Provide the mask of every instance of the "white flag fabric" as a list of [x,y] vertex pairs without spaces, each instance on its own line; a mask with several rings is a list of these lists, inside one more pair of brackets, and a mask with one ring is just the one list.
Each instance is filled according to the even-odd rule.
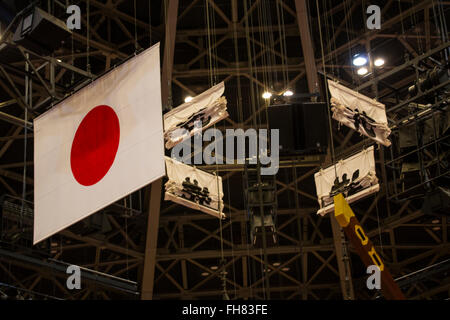
[[378,178],[376,177],[374,153],[374,147],[372,146],[361,152],[339,162],[325,169],[322,169],[314,175],[318,200],[320,208],[317,213],[323,215],[334,210],[333,194],[342,193],[349,204],[380,190],[379,189]]
[[[164,130],[165,145],[168,150],[185,139],[195,134],[198,129],[194,127],[194,122],[200,120],[202,124],[202,130],[204,130],[227,117],[228,117],[226,97],[222,97],[224,90],[224,82],[222,82],[195,97],[189,102],[187,102],[173,109],[164,115]],[[186,129],[184,130],[176,130],[178,129]]]
[[166,156],[166,167],[168,180],[165,185],[165,199],[217,217],[226,218],[223,212],[223,195],[222,178],[183,163]]
[[328,86],[332,97],[331,102],[333,114],[333,118],[343,124],[355,130],[377,142],[389,147],[392,143],[387,139],[391,132],[388,126],[385,109],[385,105],[377,101],[339,84],[333,80],[328,80]]
[[34,244],[52,235],[142,187],[165,175],[163,130],[160,79],[159,44],[156,44],[83,88],[34,120],[34,196]]

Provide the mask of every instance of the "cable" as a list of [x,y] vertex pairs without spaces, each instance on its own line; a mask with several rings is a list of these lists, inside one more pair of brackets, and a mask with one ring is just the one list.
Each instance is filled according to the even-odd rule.
[[[20,216],[19,227],[22,228],[23,216],[24,208],[24,204],[26,196],[26,187],[27,165],[27,139],[28,127],[26,124],[24,127],[24,143],[23,168],[22,191],[21,207]],[[32,99],[32,93],[31,82],[32,80],[28,78],[28,74],[25,77],[25,101],[28,105]],[[28,121],[28,106],[25,109],[24,122]],[[25,65],[25,69],[28,73],[29,66],[28,61]],[[28,53],[25,53],[27,60],[29,57]]]
[[[223,299],[229,299],[226,289],[226,274],[224,253],[223,234],[222,214],[221,201],[221,190],[219,182],[219,177],[218,156],[216,152],[215,157],[216,171],[213,173],[216,177],[216,182],[218,197],[219,224],[220,236],[221,263],[222,272],[221,270],[223,292]],[[213,86],[217,80],[215,72],[217,65],[213,65],[212,59],[212,55],[211,48],[212,50],[211,29],[211,21],[214,27],[215,25],[215,21],[214,12],[212,12],[210,18],[209,1],[205,0],[206,16],[207,33],[209,70],[210,82],[210,86]],[[217,149],[217,138],[214,136],[215,152]],[[216,124],[214,124],[214,130],[216,130]]]
[[333,131],[332,130],[332,122],[331,118],[330,107],[329,94],[327,88],[327,74],[325,66],[325,58],[324,54],[323,41],[321,23],[320,15],[319,6],[318,0],[316,0],[316,4],[318,17],[319,29],[320,41],[321,45],[322,61],[324,76],[324,81],[327,105],[328,121],[330,136],[331,149],[332,163],[334,164],[335,174],[336,179],[338,177],[337,172],[335,155]]
[[137,24],[136,11],[137,7],[136,0],[134,0],[134,25],[135,47],[135,54],[137,53],[138,47],[137,30]]
[[149,19],[149,47],[151,47],[152,43],[152,32],[151,15],[151,1],[148,1],[148,5],[149,7],[148,11]]
[[87,41],[87,56],[86,54],[87,63],[86,67],[89,74],[91,73],[90,62],[90,21],[89,23],[90,15],[90,0],[87,0],[87,18],[86,16],[87,22],[87,33],[86,37]]

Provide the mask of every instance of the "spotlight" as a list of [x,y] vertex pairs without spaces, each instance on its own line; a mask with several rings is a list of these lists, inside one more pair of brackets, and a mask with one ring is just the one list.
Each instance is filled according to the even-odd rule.
[[213,271],[218,269],[218,266],[211,266],[210,269],[213,270]]
[[291,269],[288,267],[283,267],[281,270],[285,272],[289,271]]
[[366,74],[368,73],[368,69],[364,67],[362,67],[357,70],[358,75],[362,75],[361,76]]
[[358,66],[362,66],[367,64],[367,59],[364,55],[358,54],[353,57],[353,65]]
[[286,90],[283,94],[283,96],[288,97],[288,96],[292,96],[293,94],[293,92],[292,91],[288,89],[289,90]]
[[210,274],[208,272],[204,272],[200,274],[203,276],[207,276]]
[[56,59],[57,62],[61,63],[63,61],[60,59]]
[[193,97],[189,96],[188,96],[184,99],[185,103],[191,102],[193,99]]
[[384,65],[385,62],[383,58],[378,58],[374,61],[374,65],[377,67],[380,67]]
[[274,261],[273,266],[278,267],[276,266],[280,266],[280,262],[275,262]]
[[264,99],[270,99],[270,98],[272,95],[273,94],[267,91],[265,91],[262,96]]

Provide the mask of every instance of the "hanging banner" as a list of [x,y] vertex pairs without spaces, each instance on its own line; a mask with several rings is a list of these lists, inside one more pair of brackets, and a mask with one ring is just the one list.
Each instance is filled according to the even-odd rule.
[[374,147],[372,146],[361,152],[339,162],[325,169],[322,169],[314,175],[318,200],[320,208],[317,213],[322,215],[334,211],[333,197],[337,194],[342,193],[349,204],[378,191],[379,189],[378,178],[376,177],[374,151]]
[[201,121],[201,130],[204,130],[218,122],[228,117],[227,106],[227,102],[226,98],[222,96],[224,92],[224,81],[217,85],[198,95],[191,100],[173,109],[164,115],[164,136],[166,149],[171,149],[172,147],[195,134],[198,128],[194,128],[194,122]]
[[166,168],[168,180],[165,185],[165,200],[169,200],[184,206],[218,217],[225,218],[225,214],[222,212],[223,208],[223,199],[222,178],[188,165],[182,163],[169,157],[165,157]]
[[165,175],[162,110],[161,101],[159,44],[156,44],[102,76],[58,104],[34,120],[34,244],[64,229]]
[[387,139],[391,132],[388,126],[386,113],[384,104],[377,101],[341,85],[334,81],[328,79],[328,85],[331,95],[331,102],[334,119],[352,129],[357,131],[375,141],[386,146],[390,146],[391,142]]

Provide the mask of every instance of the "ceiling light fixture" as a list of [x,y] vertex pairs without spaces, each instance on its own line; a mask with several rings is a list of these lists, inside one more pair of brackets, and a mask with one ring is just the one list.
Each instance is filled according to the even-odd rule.
[[380,67],[384,65],[385,62],[383,58],[378,58],[374,61],[374,65],[377,67]]
[[357,74],[362,76],[363,75],[367,74],[368,73],[368,69],[366,67],[362,67],[357,70]]
[[354,66],[362,66],[367,64],[368,59],[364,55],[358,54],[353,57],[353,61],[352,61]]
[[290,90],[289,89],[287,90],[283,93],[283,96],[288,97],[288,96],[292,96],[294,93]]
[[273,94],[267,91],[265,91],[262,95],[263,98],[266,99],[270,99],[272,95]]
[[194,98],[190,96],[186,96],[188,97],[185,97],[184,102],[185,100],[185,103],[191,102],[193,99]]

